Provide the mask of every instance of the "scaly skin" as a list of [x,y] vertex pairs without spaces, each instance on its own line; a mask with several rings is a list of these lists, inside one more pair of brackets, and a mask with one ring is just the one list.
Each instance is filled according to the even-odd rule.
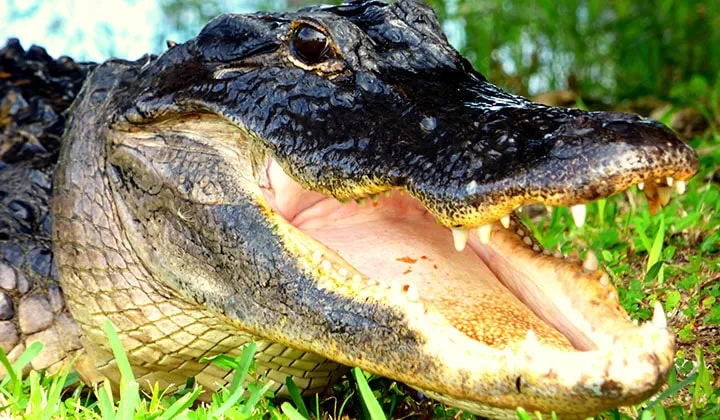
[[[653,324],[634,326],[617,302],[617,292],[594,262],[581,263],[548,256],[516,217],[507,220],[508,229],[496,221],[524,203],[576,205],[646,182],[651,198],[662,201],[667,176],[682,182],[696,172],[696,155],[664,126],[632,115],[549,108],[506,93],[485,81],[447,42],[431,9],[415,0],[403,0],[391,5],[373,1],[281,14],[224,15],[213,20],[192,40],[136,62],[112,60],[95,67],[71,108],[54,178],[51,239],[43,222],[3,238],[2,294],[0,344],[13,360],[34,339],[48,344],[33,368],[57,368],[76,355],[76,368],[88,383],[108,378],[117,385],[120,377],[101,327],[107,318],[115,324],[140,383],[182,384],[189,375],[211,390],[227,380],[227,372],[197,360],[204,356],[239,353],[244,342],[258,342],[258,365],[280,388],[287,374],[308,394],[324,388],[352,365],[403,381],[442,401],[491,417],[513,416],[515,406],[577,418],[649,397],[662,385],[673,360],[673,339],[659,312]],[[352,249],[327,245],[283,216],[281,182],[305,196],[326,198],[329,204],[391,192],[377,204],[403,202],[399,190],[438,222],[431,229],[488,227],[493,240],[488,245],[473,233],[465,251],[504,281],[500,289],[459,282],[452,271],[421,285],[429,290],[445,283],[447,291],[418,293],[414,283],[395,288],[394,280],[374,277],[353,264]],[[8,135],[1,178],[12,193],[36,206],[33,215],[46,214],[55,152],[48,145],[39,176],[31,142]],[[31,289],[21,283],[51,243],[56,271],[44,270]],[[326,50],[306,53],[297,41],[303,29],[328,40]],[[0,215],[19,226],[26,221],[15,205]],[[452,262],[458,256],[437,246],[432,256]],[[7,107],[8,124],[27,124]],[[408,251],[431,246],[429,237]],[[388,244],[403,235],[383,237]],[[412,260],[400,254],[389,260]]]

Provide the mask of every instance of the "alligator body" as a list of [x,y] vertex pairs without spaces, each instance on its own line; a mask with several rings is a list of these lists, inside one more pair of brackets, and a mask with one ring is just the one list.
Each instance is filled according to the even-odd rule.
[[[107,318],[116,326],[140,383],[183,384],[189,375],[211,390],[226,382],[228,372],[197,360],[206,355],[237,354],[249,340],[258,343],[258,366],[279,388],[288,374],[307,394],[323,389],[352,365],[402,381],[439,400],[490,417],[512,416],[516,406],[578,418],[649,397],[662,385],[673,360],[673,338],[658,307],[653,321],[637,327],[619,305],[617,292],[590,252],[584,262],[552,256],[512,212],[524,204],[570,205],[578,225],[584,218],[583,204],[642,183],[652,205],[667,201],[671,185],[681,192],[697,166],[696,154],[663,125],[633,115],[550,108],[504,92],[483,79],[447,42],[430,7],[413,0],[401,0],[391,5],[369,0],[279,14],[222,15],[211,22],[193,39],[137,61],[110,60],[96,67],[52,60],[36,47],[26,52],[12,42],[0,53],[2,160],[0,171],[2,247],[0,344],[13,360],[33,340],[46,344],[32,368],[55,370],[77,356],[75,367],[86,382],[120,378],[101,326]],[[64,118],[62,112],[85,77],[85,84]]]

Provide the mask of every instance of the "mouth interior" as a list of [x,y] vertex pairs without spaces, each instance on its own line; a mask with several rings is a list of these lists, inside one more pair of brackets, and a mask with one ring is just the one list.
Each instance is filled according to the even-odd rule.
[[592,330],[573,321],[581,314],[570,303],[572,299],[562,293],[565,284],[575,280],[562,279],[563,270],[555,270],[556,265],[570,263],[545,254],[527,229],[515,217],[508,229],[497,222],[493,224],[492,240],[485,245],[473,229],[464,251],[456,251],[450,230],[436,223],[435,219],[417,199],[399,190],[392,190],[364,203],[342,203],[332,197],[306,190],[286,174],[277,162],[271,160],[267,167],[268,185],[263,187],[264,195],[270,206],[290,223],[342,258],[351,267],[385,287],[407,292],[429,309],[440,313],[450,324],[470,338],[499,349],[517,345],[529,339],[562,350],[594,350],[598,346],[592,336]]

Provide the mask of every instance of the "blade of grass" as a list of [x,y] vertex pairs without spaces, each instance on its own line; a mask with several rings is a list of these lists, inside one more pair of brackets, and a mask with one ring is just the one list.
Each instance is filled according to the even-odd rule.
[[682,382],[678,382],[671,386],[660,394],[657,398],[653,400],[646,406],[645,410],[650,410],[665,399],[671,396],[676,395],[684,388],[695,380],[698,374],[697,371],[686,377]]
[[100,388],[96,392],[99,407],[101,415],[103,420],[114,420],[115,418],[114,401],[113,403],[112,390],[109,381],[105,380]]
[[28,377],[30,385],[30,398],[28,407],[27,407],[29,411],[25,414],[38,416],[41,413],[43,413],[43,408],[42,404],[43,400],[43,396],[42,394],[44,390],[40,384],[39,375],[37,371],[31,371],[29,377]]
[[114,325],[107,318],[104,323],[104,328],[110,345],[122,377],[125,381],[127,383],[135,380],[134,375],[128,359]]
[[0,348],[0,362],[6,370],[7,375],[0,384],[0,387],[2,387],[9,382],[12,388],[17,383],[18,377],[14,369],[7,356],[2,348]]
[[309,412],[304,402],[300,392],[296,385],[290,376],[287,376],[285,383],[292,400],[295,405],[300,413],[306,418],[310,418]]
[[191,393],[187,393],[177,400],[171,405],[167,409],[160,417],[161,420],[170,420],[180,415],[181,413],[190,408],[199,396],[203,388],[197,387]]
[[239,358],[239,369],[235,371],[231,385],[229,389],[229,396],[219,407],[208,414],[208,418],[218,418],[229,409],[238,402],[243,395],[244,391],[244,381],[249,371],[251,365],[253,361],[256,347],[256,343],[250,343],[245,346],[241,355]]
[[119,418],[123,420],[130,420],[134,418],[139,402],[139,384],[135,381],[126,383],[120,397],[120,401],[117,413]]
[[48,420],[57,415],[54,413],[55,407],[59,407],[62,403],[61,398],[62,392],[65,387],[70,369],[70,365],[65,365],[59,375],[54,377],[47,395],[46,407],[50,408],[43,413],[44,420]]
[[357,383],[358,391],[371,419],[372,420],[385,420],[386,417],[379,403],[373,394],[361,369],[356,367],[351,370],[352,371]]
[[304,416],[288,402],[283,402],[281,405],[281,409],[284,414],[291,420],[307,420],[310,418]]
[[[665,230],[665,223],[664,218],[661,218],[659,227],[655,237],[651,248],[649,252],[647,265],[646,269],[646,273],[657,263],[658,263],[662,254],[662,247],[664,242]],[[658,271],[657,277],[659,285],[664,283],[664,271],[662,267]]]

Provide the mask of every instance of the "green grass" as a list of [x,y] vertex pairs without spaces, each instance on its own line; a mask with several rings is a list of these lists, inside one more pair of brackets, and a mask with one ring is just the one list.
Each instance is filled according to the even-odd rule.
[[[720,325],[720,134],[711,128],[704,136],[691,140],[701,159],[701,172],[689,183],[686,194],[675,198],[656,215],[650,215],[642,193],[636,189],[589,204],[587,222],[582,228],[575,228],[567,208],[554,208],[550,214],[543,209],[523,212],[521,216],[545,247],[569,254],[576,250],[581,258],[588,249],[594,251],[618,288],[621,303],[635,320],[649,320],[655,301],[661,302],[678,339],[675,367],[663,392],[643,404],[603,413],[600,419],[710,419],[720,417],[720,343],[717,332]],[[255,345],[248,345],[240,357],[217,356],[209,361],[236,371],[230,384],[213,395],[210,402],[199,402],[201,387],[190,381],[179,392],[169,393],[156,387],[148,392],[141,391],[114,330],[108,323],[106,331],[122,376],[118,390],[106,383],[93,388],[80,384],[76,373],[63,372],[50,376],[34,371],[23,379],[19,374],[41,350],[39,343],[32,344],[13,365],[0,349],[0,362],[9,373],[0,383],[0,407],[6,407],[14,417],[43,418],[141,419],[282,418],[294,419],[357,417],[376,419],[404,417],[415,414],[440,418],[475,418],[469,415],[422,398],[418,393],[389,379],[368,375],[357,369],[334,387],[330,396],[302,399],[292,380],[287,382],[293,402],[277,401],[269,390],[269,381],[254,371],[253,360]],[[543,417],[519,410],[518,419],[534,419]]]
[[[677,333],[678,343],[675,365],[666,388],[658,395],[641,405],[602,413],[601,419],[709,419],[720,417],[720,382],[718,378],[720,346],[717,335],[720,319],[720,189],[717,180],[720,163],[720,136],[710,130],[706,136],[693,140],[693,146],[701,153],[701,172],[689,183],[687,194],[676,198],[656,215],[650,215],[641,192],[634,190],[589,204],[587,223],[581,228],[575,228],[567,208],[554,208],[552,213],[524,212],[522,218],[545,246],[565,253],[594,251],[618,287],[622,304],[635,320],[650,319],[654,302],[661,302],[668,314],[671,327]],[[168,393],[156,387],[147,393],[141,390],[113,328],[107,323],[106,330],[122,376],[119,389],[113,389],[106,383],[93,388],[80,384],[76,373],[63,372],[50,376],[34,371],[23,379],[19,373],[42,349],[38,343],[31,345],[13,365],[0,349],[0,361],[9,373],[0,384],[0,407],[5,406],[14,417],[51,418],[134,419],[288,418],[293,419],[357,417],[372,419],[396,418],[416,414],[438,418],[474,418],[469,415],[422,398],[414,391],[389,379],[371,376],[357,369],[333,388],[330,396],[303,399],[292,380],[287,383],[292,398],[290,403],[276,400],[265,377],[256,374],[253,363],[255,345],[246,345],[240,357],[217,356],[209,361],[235,371],[231,384],[213,395],[210,402],[199,402],[201,387],[190,381],[178,392]],[[519,419],[536,419],[542,416],[518,410]]]

